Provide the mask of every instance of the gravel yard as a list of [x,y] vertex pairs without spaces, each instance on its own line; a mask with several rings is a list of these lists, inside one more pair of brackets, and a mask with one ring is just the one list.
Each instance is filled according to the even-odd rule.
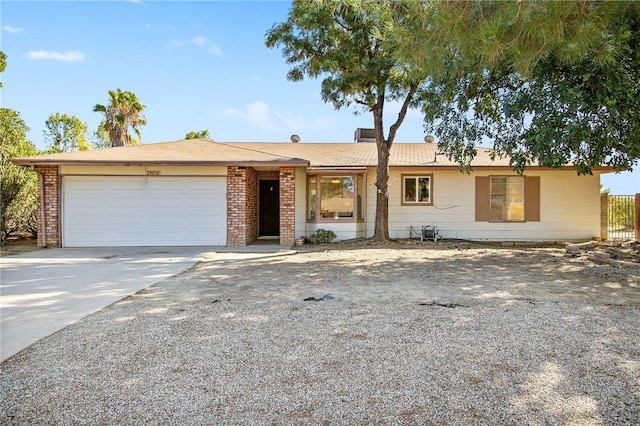
[[583,258],[568,258],[560,247],[534,248],[441,242],[418,244],[302,246],[299,252],[249,253],[219,253],[192,268],[113,305],[37,343],[0,365],[0,424],[318,424],[322,425],[373,424],[467,425],[472,424],[565,424],[640,424],[640,268],[595,264]]

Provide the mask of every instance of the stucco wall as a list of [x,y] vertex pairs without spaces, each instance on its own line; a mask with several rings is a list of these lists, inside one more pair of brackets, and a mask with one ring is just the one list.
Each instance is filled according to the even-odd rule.
[[[516,175],[502,170],[478,170],[470,175],[463,174],[456,170],[412,169],[391,169],[390,174],[389,229],[391,238],[409,238],[409,225],[419,231],[422,225],[436,225],[443,237],[448,238],[487,240],[520,240],[543,241],[583,240],[600,237],[600,188],[599,175],[587,176],[578,176],[573,170],[539,170],[531,169],[526,171],[526,176],[540,176],[540,222],[510,223],[476,222],[474,209],[475,203],[475,176]],[[433,206],[401,206],[401,174],[433,174],[433,184],[432,188]],[[375,171],[371,170],[368,175],[367,196],[367,236],[373,236],[375,215]]]
[[361,237],[364,235],[357,230],[362,228],[363,223],[347,222],[336,222],[334,223],[308,223],[306,226],[306,236],[308,237],[312,235],[316,230],[321,229],[330,230],[334,232],[337,236],[334,241],[343,241]]

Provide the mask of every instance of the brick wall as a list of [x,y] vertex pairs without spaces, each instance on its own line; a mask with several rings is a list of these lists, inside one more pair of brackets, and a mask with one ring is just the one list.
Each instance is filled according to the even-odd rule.
[[280,246],[293,246],[295,243],[295,167],[280,167],[280,181]]
[[246,227],[245,238],[246,244],[250,244],[258,239],[258,176],[256,170],[252,168],[246,168],[246,185],[245,190],[246,196],[245,200],[246,206],[246,214],[245,219]]
[[234,166],[227,167],[227,245],[244,246],[250,244],[257,239],[257,174],[254,169]]
[[[230,166],[227,170],[227,245],[248,246],[258,238],[258,173],[252,168]],[[279,174],[280,184],[280,245],[291,246],[295,244],[295,167],[282,167]]]
[[[37,166],[36,171],[38,174],[38,202],[37,225],[38,232],[37,239],[37,245],[40,247],[61,247],[60,226],[61,219],[60,215],[61,183],[58,166]],[[44,199],[44,209],[41,203],[42,199]],[[42,216],[44,212],[44,219]]]

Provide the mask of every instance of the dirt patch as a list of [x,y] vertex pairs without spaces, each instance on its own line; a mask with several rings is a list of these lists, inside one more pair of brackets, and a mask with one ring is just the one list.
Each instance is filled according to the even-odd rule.
[[0,246],[0,256],[9,256],[40,250],[41,248],[37,246],[37,242],[35,239],[27,238],[11,238],[4,244]]
[[640,417],[638,382],[640,375],[640,275],[636,269],[592,262],[584,256],[570,257],[563,246],[531,247],[444,241],[432,243],[409,241],[378,245],[359,241],[303,247],[291,252],[215,253],[189,270],[150,287],[44,339],[2,364],[0,379],[0,424],[128,423],[231,424],[398,424],[445,424],[637,424]]

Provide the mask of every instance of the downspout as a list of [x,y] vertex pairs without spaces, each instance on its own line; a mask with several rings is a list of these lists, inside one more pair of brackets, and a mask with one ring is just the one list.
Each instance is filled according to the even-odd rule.
[[46,220],[45,213],[46,212],[45,205],[45,193],[44,174],[40,172],[38,174],[39,185],[41,189],[40,192],[40,218],[41,216],[40,230],[42,233],[41,242],[42,240],[42,247],[47,248]]

